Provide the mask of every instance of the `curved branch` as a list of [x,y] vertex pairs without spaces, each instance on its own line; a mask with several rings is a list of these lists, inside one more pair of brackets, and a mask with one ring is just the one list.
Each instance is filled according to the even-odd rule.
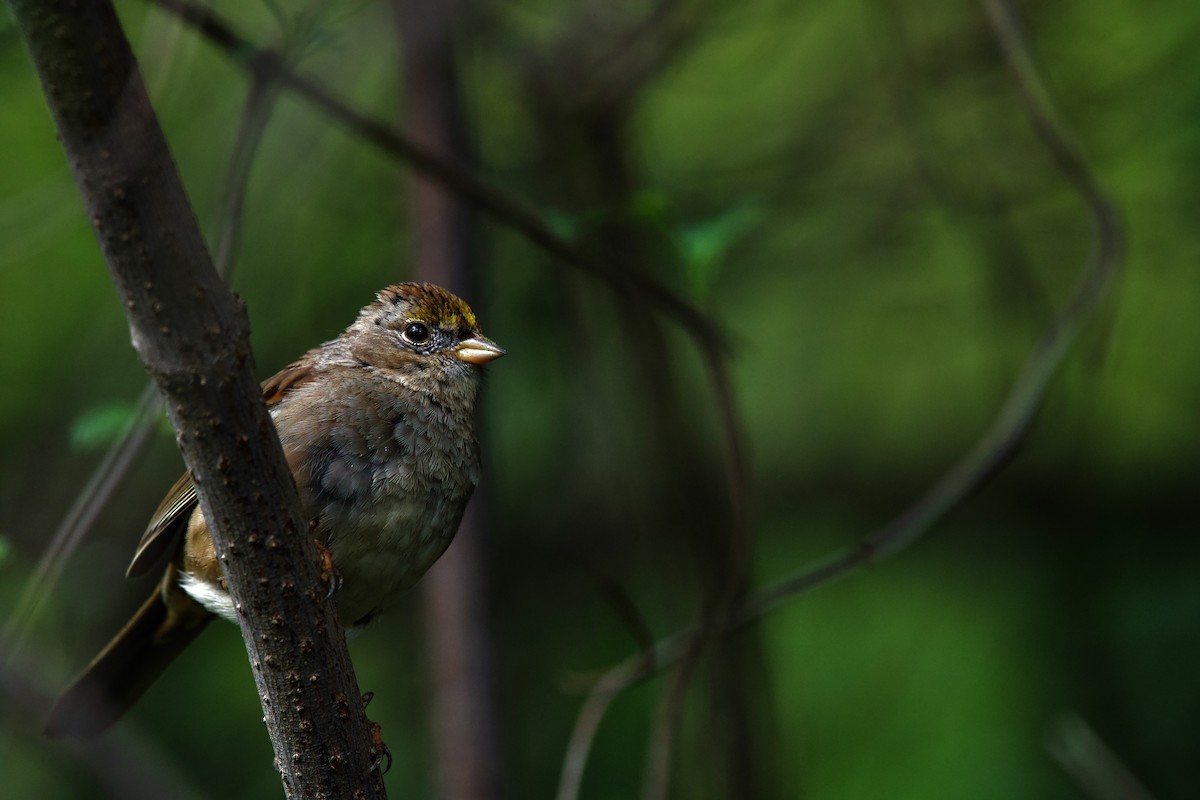
[[725,345],[718,329],[708,317],[661,282],[647,276],[625,272],[593,258],[559,235],[543,217],[519,200],[495,188],[469,172],[435,156],[383,120],[357,112],[314,81],[294,71],[280,53],[256,45],[243,37],[225,20],[210,9],[189,0],[148,0],[173,13],[204,36],[241,66],[253,72],[266,72],[334,120],[386,153],[404,161],[420,173],[452,190],[465,201],[520,234],[552,256],[607,284],[612,290],[644,300],[678,323],[690,336],[709,347],[724,351]]

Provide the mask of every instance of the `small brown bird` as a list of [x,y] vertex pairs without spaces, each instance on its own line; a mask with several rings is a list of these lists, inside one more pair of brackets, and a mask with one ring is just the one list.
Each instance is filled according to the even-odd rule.
[[[479,475],[480,465],[473,413],[483,365],[506,352],[481,333],[471,309],[455,295],[435,285],[407,283],[385,288],[343,334],[313,350],[261,385],[307,516],[314,521],[317,540],[327,547],[342,583],[334,596],[340,620],[349,628],[366,624],[423,575],[450,543]],[[157,589],[116,636],[59,698],[46,725],[48,733],[86,738],[100,734],[121,716],[215,615],[237,619],[190,475],[186,473],[171,489],[150,520],[127,573],[131,577],[143,575],[167,557],[171,560]]]

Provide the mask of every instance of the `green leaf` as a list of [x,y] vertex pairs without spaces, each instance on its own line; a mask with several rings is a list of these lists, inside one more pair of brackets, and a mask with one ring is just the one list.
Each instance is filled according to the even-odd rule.
[[73,451],[92,451],[102,449],[119,439],[133,419],[135,412],[134,404],[125,402],[112,402],[85,410],[72,424],[69,437],[69,445]]
[[630,197],[627,210],[630,217],[643,223],[654,225],[661,225],[665,223],[670,209],[670,203],[666,194],[660,190],[654,189],[640,189]]
[[762,218],[762,212],[756,204],[741,204],[714,218],[683,227],[676,232],[676,240],[689,284],[698,297],[707,295],[717,267],[733,245],[747,234]]
[[581,231],[581,221],[578,216],[554,209],[550,209],[543,212],[543,219],[554,234],[569,242],[575,242]]

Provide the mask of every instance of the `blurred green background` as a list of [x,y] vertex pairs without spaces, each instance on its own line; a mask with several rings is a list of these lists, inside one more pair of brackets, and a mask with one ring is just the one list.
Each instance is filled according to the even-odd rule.
[[[732,374],[750,456],[754,586],[787,576],[888,522],[981,435],[1033,345],[1067,296],[1093,245],[1090,217],[1037,142],[978,5],[949,3],[566,3],[532,0],[475,10],[462,26],[458,62],[479,172],[598,253],[628,257],[717,319],[733,343]],[[836,798],[1086,797],[1046,748],[1063,712],[1078,713],[1157,797],[1192,796],[1200,710],[1200,572],[1196,481],[1200,464],[1200,47],[1200,4],[1079,1],[1028,5],[1026,23],[1049,88],[1127,224],[1127,257],[1112,292],[1056,380],[1030,439],[1010,466],[903,556],[787,604],[744,637],[755,784],[746,796]],[[696,517],[718,509],[724,451],[710,386],[693,345],[675,328],[646,331],[650,308],[573,272],[484,215],[475,311],[510,356],[491,367],[484,399],[489,591],[505,783],[512,798],[551,797],[588,677],[636,652],[637,643],[597,585],[597,575],[622,587],[656,636],[692,621],[706,577],[694,550]],[[0,623],[5,623],[55,527],[119,430],[146,380],[33,72],[10,19],[0,29]],[[406,170],[285,94],[269,125],[249,183],[243,244],[231,283],[247,302],[263,377],[342,329],[381,286],[409,277]],[[213,626],[146,696],[116,738],[140,759],[210,797],[277,797],[279,785],[241,643],[233,626]],[[120,578],[147,517],[182,465],[165,426],[82,543],[13,662],[31,692],[50,696],[102,645],[149,589]],[[212,231],[246,85],[242,71],[164,13],[123,1],[119,9],[201,224]],[[423,638],[414,599],[351,643],[361,683],[397,764],[387,777],[392,798],[435,797]],[[386,3],[326,6],[301,69],[359,107],[400,124],[405,114],[394,17]],[[0,798],[106,796],[86,753],[40,738],[37,720],[8,697],[0,705]],[[663,678],[619,696],[598,735],[581,797],[639,797]],[[717,669],[703,660],[688,697],[673,763],[672,797],[730,797]],[[294,22],[311,12],[279,1],[226,8],[247,37],[276,45],[288,38],[272,8]]]

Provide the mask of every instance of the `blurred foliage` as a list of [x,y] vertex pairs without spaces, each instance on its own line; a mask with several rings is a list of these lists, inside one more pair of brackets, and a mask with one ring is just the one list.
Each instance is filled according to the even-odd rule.
[[[754,584],[781,578],[886,522],[982,432],[1020,364],[1070,289],[1092,246],[1089,219],[1034,137],[977,5],[940,3],[666,3],[682,31],[614,115],[625,186],[607,193],[582,147],[607,119],[577,86],[620,86],[624,67],[668,39],[666,21],[633,41],[614,35],[653,10],[647,5],[526,1],[483,8],[465,29],[459,61],[483,176],[539,208],[572,239],[640,253],[641,264],[720,320],[734,345],[733,376],[753,461]],[[1200,551],[1195,483],[1200,459],[1200,183],[1199,5],[1103,0],[1027,6],[1027,27],[1056,100],[1128,223],[1128,257],[1112,296],[1057,380],[1029,443],[1011,466],[909,554],[788,605],[756,629],[762,796],[832,798],[1080,797],[1043,746],[1051,721],[1066,708],[1079,713],[1150,788],[1165,798],[1190,795],[1200,711]],[[699,466],[724,458],[708,382],[690,343],[668,328],[658,369],[674,386],[672,419],[663,419],[635,365],[647,346],[637,297],[614,297],[485,217],[485,262],[475,306],[486,331],[512,354],[491,369],[485,400],[486,489],[493,506],[490,565],[507,778],[514,797],[552,797],[584,678],[636,651],[637,644],[590,580],[599,574],[621,583],[655,634],[666,635],[692,620],[701,581],[688,549],[698,534],[680,498],[709,502]],[[0,624],[58,522],[145,381],[34,74],[8,19],[0,23],[0,298]],[[235,289],[246,298],[263,376],[341,330],[377,288],[407,276],[406,170],[284,94],[252,174]],[[118,736],[140,741],[205,797],[267,797],[279,791],[242,647],[231,626],[215,626],[147,695]],[[15,662],[44,695],[57,690],[151,589],[120,579],[146,517],[181,466],[165,433],[113,498]],[[247,81],[237,68],[165,14],[128,1],[119,8],[200,220],[210,231]],[[310,45],[300,66],[357,107],[403,121],[394,18],[386,4],[340,3],[324,14],[278,0],[227,8],[245,36],[280,46],[283,19]],[[414,602],[352,641],[359,677],[397,763],[387,779],[394,798],[434,794],[420,630]],[[79,798],[106,793],[87,761],[37,735],[37,719],[0,703],[0,797]],[[582,797],[627,798],[638,794],[662,678],[619,696],[597,739]],[[718,727],[699,676],[684,712],[672,797],[720,797]],[[690,454],[654,451],[671,425],[689,433]]]
[[97,450],[105,448],[121,438],[134,420],[136,408],[132,402],[117,401],[88,408],[71,424],[69,435],[69,445],[72,450],[79,451]]

